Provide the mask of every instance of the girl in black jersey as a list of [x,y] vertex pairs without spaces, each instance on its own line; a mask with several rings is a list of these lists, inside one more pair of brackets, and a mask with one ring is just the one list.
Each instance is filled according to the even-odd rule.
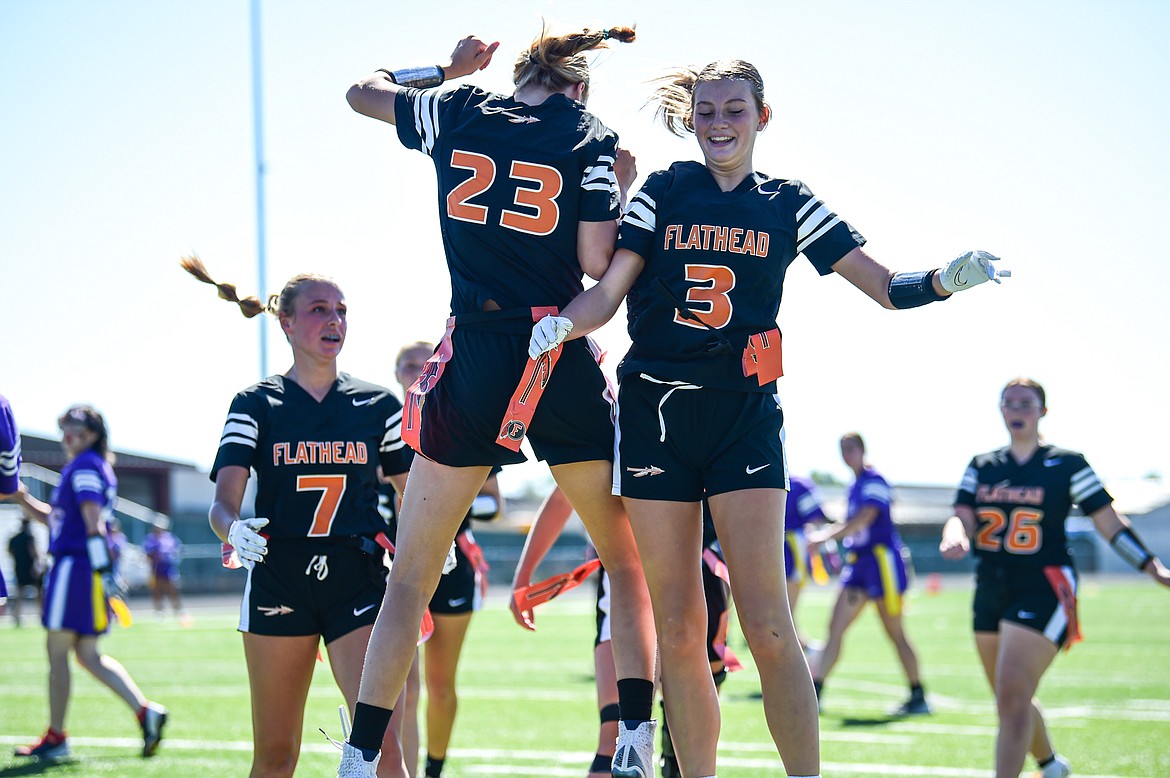
[[469,36],[458,43],[447,66],[377,71],[350,88],[347,98],[357,112],[395,125],[400,142],[433,158],[438,184],[439,221],[452,284],[451,313],[444,338],[407,395],[402,437],[420,454],[414,460],[398,526],[398,548],[383,607],[372,636],[352,730],[343,749],[340,776],[371,775],[386,724],[409,670],[416,642],[400,625],[418,622],[436,586],[446,551],[492,467],[523,461],[519,441],[526,436],[583,519],[610,574],[614,590],[614,648],[625,738],[638,747],[644,776],[652,759],[652,708],[655,646],[649,598],[633,537],[619,500],[611,494],[613,427],[604,377],[584,340],[552,358],[528,359],[526,339],[532,323],[546,310],[566,305],[581,289],[583,273],[600,278],[612,257],[622,194],[614,168],[618,153],[616,135],[583,108],[590,83],[585,53],[612,39],[633,41],[632,28],[558,35],[543,34],[520,54],[513,69],[514,94],[491,94],[468,85],[447,91],[426,89],[487,67],[497,47]]
[[1113,508],[1112,498],[1081,454],[1042,443],[1037,425],[1047,411],[1044,388],[1032,379],[1012,379],[1002,391],[1000,408],[1011,439],[1008,446],[973,458],[957,491],[954,515],[945,523],[940,550],[945,559],[958,560],[973,552],[978,560],[974,601],[975,643],[986,675],[995,694],[999,720],[995,762],[997,778],[1017,778],[1029,751],[1036,759],[1043,778],[1062,778],[1071,774],[1066,760],[1055,753],[1040,709],[1034,697],[1041,679],[1060,649],[1080,640],[1076,607],[1077,578],[1065,536],[1065,522],[1073,506],[1077,504],[1124,559],[1162,585],[1170,586],[1170,571],[1143,546],[1126,519]]
[[[231,545],[248,575],[239,618],[251,688],[254,747],[251,776],[293,775],[299,753],[304,709],[320,642],[324,640],[333,674],[351,712],[356,701],[366,647],[385,587],[383,549],[376,537],[385,526],[377,508],[378,466],[401,492],[409,465],[400,436],[402,405],[389,390],[337,371],[337,358],[347,336],[346,301],[337,283],[320,275],[297,275],[266,305],[254,298],[239,301],[232,286],[218,283],[222,296],[238,304],[247,316],[267,311],[277,317],[294,355],[291,368],[238,393],[232,402],[211,475],[216,487],[208,521],[217,535]],[[246,519],[239,513],[252,470],[257,473],[256,518]],[[389,731],[384,746],[393,775],[401,775],[403,759],[395,731]],[[184,267],[201,280],[215,284],[197,259],[184,259]]]
[[770,731],[790,775],[811,776],[819,772],[817,711],[813,688],[787,605],[783,555],[783,519],[788,478],[782,443],[782,413],[774,395],[776,378],[782,375],[777,315],[785,269],[802,252],[823,275],[835,271],[886,308],[905,308],[926,304],[995,277],[994,256],[972,251],[937,271],[894,274],[862,251],[864,239],[799,182],[773,178],[754,172],[752,157],[756,137],[772,117],[757,69],[737,59],[666,77],[657,95],[664,124],[676,134],[695,133],[705,161],[680,163],[650,176],[624,213],[615,257],[599,284],[577,297],[560,316],[549,316],[534,325],[530,356],[542,354],[605,323],[626,298],[632,347],[619,367],[618,444],[615,469],[650,587],[662,661],[662,684],[677,758],[684,776],[713,776],[720,715],[704,642],[705,615],[698,561],[701,545],[701,499],[706,492],[732,580],[740,622],[761,674],[764,705]]

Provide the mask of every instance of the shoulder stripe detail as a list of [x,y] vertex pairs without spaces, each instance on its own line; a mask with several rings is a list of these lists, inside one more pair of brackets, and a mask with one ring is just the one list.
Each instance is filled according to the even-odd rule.
[[386,419],[385,427],[388,431],[393,425],[400,425],[403,414],[403,410],[400,409]]
[[222,437],[219,446],[222,449],[225,445],[234,444],[242,445],[246,447],[254,449],[258,446],[255,439],[242,436],[229,434]]
[[656,230],[656,218],[654,202],[639,193],[629,204],[623,218],[623,223],[628,223],[632,226],[640,228],[652,233]]
[[86,492],[103,492],[105,487],[103,481],[95,471],[82,471],[73,472],[71,479],[71,484],[72,488],[75,493]]
[[1079,503],[1104,488],[1100,480],[1091,467],[1086,466],[1072,476],[1070,483],[1070,496],[1074,502]]
[[879,482],[868,482],[863,485],[861,491],[861,496],[864,498],[879,500],[886,502],[890,502],[891,490],[887,485]]
[[581,182],[581,189],[589,191],[609,191],[618,189],[618,183],[613,169],[614,157],[603,155],[598,158],[597,164],[592,165],[585,170]]
[[438,97],[440,93],[433,91],[418,91],[414,96],[415,128],[422,142],[422,149],[426,154],[431,155],[439,133],[438,108]]
[[382,453],[389,453],[403,448],[405,444],[401,437],[401,431],[402,411],[398,411],[386,420],[386,431],[378,449]]
[[[840,218],[817,199],[807,204],[798,214],[797,237],[798,242],[797,251],[801,252],[840,222]],[[799,214],[804,213],[815,203],[816,207],[803,218]]]
[[16,475],[19,469],[18,465],[21,458],[21,444],[19,439],[15,441],[13,449],[6,451],[0,451],[0,475],[9,476]]
[[960,483],[959,490],[974,495],[978,485],[978,473],[974,467],[968,467],[965,472]]

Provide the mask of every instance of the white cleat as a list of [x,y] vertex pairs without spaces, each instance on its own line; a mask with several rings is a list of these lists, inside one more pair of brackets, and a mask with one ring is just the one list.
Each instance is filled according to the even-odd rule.
[[635,729],[627,729],[625,722],[619,720],[617,745],[612,765],[611,775],[617,778],[654,778],[654,734],[657,723],[653,720],[641,722]]
[[377,778],[377,769],[380,759],[380,754],[372,761],[366,761],[361,749],[353,746],[346,742],[342,744],[342,758],[337,774],[338,778]]
[[1072,775],[1069,762],[1063,757],[1058,754],[1054,756],[1054,760],[1044,767],[1037,775],[1041,778],[1067,778]]

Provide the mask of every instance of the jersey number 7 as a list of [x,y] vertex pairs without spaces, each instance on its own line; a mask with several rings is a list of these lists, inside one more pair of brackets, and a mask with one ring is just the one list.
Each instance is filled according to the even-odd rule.
[[308,537],[328,537],[347,485],[347,474],[339,475],[305,475],[297,476],[296,488],[298,492],[316,490],[321,490],[322,493],[315,511],[312,524],[307,534]]

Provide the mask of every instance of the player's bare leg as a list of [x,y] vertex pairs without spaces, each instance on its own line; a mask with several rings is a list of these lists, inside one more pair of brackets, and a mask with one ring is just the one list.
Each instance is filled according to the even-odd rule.
[[607,461],[589,461],[551,467],[553,476],[582,520],[609,576],[611,585],[611,626],[614,662],[618,679],[629,678],[654,679],[656,649],[652,607],[638,547],[620,499],[611,494],[612,464]]
[[[994,693],[996,686],[995,668],[998,661],[999,647],[999,633],[977,632],[975,636],[976,647],[992,692]],[[1029,751],[1038,761],[1045,759],[1055,751],[1048,735],[1043,713],[1037,700],[1033,698],[1031,702],[1032,712],[1032,737]]]
[[1022,768],[1026,754],[1033,742],[1034,708],[1033,700],[1041,678],[1055,657],[1058,649],[1052,642],[1036,631],[1010,622],[1000,622],[1000,648],[995,670],[995,691],[999,725],[996,744],[996,778],[1017,778]]
[[435,631],[423,647],[425,655],[424,670],[427,693],[426,712],[426,749],[428,758],[445,759],[458,708],[457,692],[455,683],[458,664],[463,645],[472,616],[471,612],[454,614],[434,614]]
[[702,534],[701,503],[623,499],[639,547],[653,606],[654,621],[662,654],[661,673],[663,695],[679,767],[688,776],[714,776],[720,721],[718,700],[707,657],[706,608],[700,565]]
[[711,496],[708,501],[730,576],[739,621],[760,674],[764,709],[770,732],[788,773],[794,775],[816,775],[820,770],[817,703],[810,674],[796,632],[787,598],[783,560],[785,491],[777,489],[749,489]]
[[[414,659],[419,627],[424,612],[436,588],[453,539],[459,526],[488,475],[490,467],[448,467],[418,455],[413,462],[403,500],[397,535],[397,549],[382,606],[370,637],[358,697],[359,703],[385,710],[392,709],[404,685]],[[359,712],[355,712],[354,728],[349,740],[357,747],[363,746],[354,739],[363,733]]]
[[243,633],[243,640],[251,693],[254,748],[250,777],[293,776],[300,751],[304,709],[317,655],[319,637],[315,635],[290,637]]
[[[352,716],[358,693],[366,651],[373,625],[359,628],[327,644],[326,648],[334,678],[346,701],[347,706]],[[381,757],[378,772],[379,777],[399,776],[407,770],[400,738],[405,709],[404,701],[405,691],[395,704],[394,714],[382,742]]]

